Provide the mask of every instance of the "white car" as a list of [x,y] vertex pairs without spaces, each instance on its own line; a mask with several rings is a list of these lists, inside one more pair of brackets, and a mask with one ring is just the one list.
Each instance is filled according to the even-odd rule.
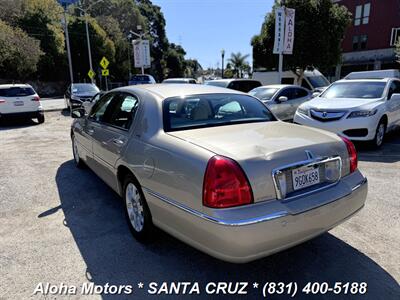
[[294,118],[294,122],[300,124],[327,130],[341,135],[355,141],[371,141],[375,147],[381,147],[386,133],[400,124],[400,80],[393,78],[378,79],[340,80],[332,84],[319,96],[301,105],[297,110]]
[[33,88],[27,84],[6,84],[4,85],[0,85],[0,118],[11,117],[16,117],[16,116],[29,118],[33,119],[33,118],[37,119],[38,123],[43,123],[45,120],[44,116],[44,112],[40,102],[40,98]]

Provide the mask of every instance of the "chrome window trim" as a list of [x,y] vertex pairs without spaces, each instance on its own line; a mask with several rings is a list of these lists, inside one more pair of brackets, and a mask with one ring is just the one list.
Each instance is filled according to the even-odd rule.
[[[323,157],[307,159],[307,160],[285,165],[278,168],[272,169],[272,177],[276,193],[277,200],[289,200],[304,196],[324,190],[333,186],[337,184],[340,180],[342,176],[342,161],[340,156],[335,156],[331,157]],[[317,189],[299,194],[294,196],[288,197],[283,197],[277,178],[278,175],[283,171],[288,170],[286,169],[305,167],[312,166],[316,164],[320,165],[329,162],[334,161],[339,160],[339,175],[338,179],[334,182],[326,185]],[[306,152],[306,153],[308,157],[308,153]]]

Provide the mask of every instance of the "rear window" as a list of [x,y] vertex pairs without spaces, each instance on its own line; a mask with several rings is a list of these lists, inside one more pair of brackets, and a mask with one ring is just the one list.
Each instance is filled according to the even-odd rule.
[[220,126],[244,123],[275,121],[274,117],[266,107],[261,102],[250,96],[233,94],[208,94],[206,95],[196,95],[184,97],[177,97],[166,99],[163,104],[164,128],[166,132],[171,131]]
[[136,75],[137,76],[133,76],[131,79],[131,81],[145,82],[149,82],[150,80],[149,76],[143,75]]
[[224,88],[228,86],[227,85],[230,83],[226,81],[208,81],[204,83],[206,84],[204,85],[209,85],[213,86],[224,87]]
[[228,88],[244,92],[246,93],[255,88],[261,86],[261,83],[257,81],[248,81],[242,80],[240,81],[232,81],[228,86]]
[[10,88],[0,88],[0,96],[5,97],[19,97],[30,96],[35,94],[35,91],[30,87],[12,87]]

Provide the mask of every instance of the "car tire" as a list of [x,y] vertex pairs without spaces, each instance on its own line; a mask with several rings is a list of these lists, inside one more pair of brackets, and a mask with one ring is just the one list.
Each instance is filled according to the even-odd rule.
[[143,242],[148,241],[152,235],[153,230],[154,226],[152,222],[151,214],[146,201],[143,193],[139,184],[135,178],[131,175],[127,175],[124,180],[123,187],[123,196],[125,207],[125,212],[127,220],[130,230],[132,234],[138,241]]
[[37,118],[38,123],[41,124],[45,122],[45,118],[44,115],[39,115]]
[[372,140],[372,144],[373,148],[377,149],[381,147],[383,144],[385,136],[386,130],[386,124],[382,118],[379,122],[377,127],[376,130],[374,139]]
[[72,139],[71,137],[72,143],[72,147],[74,160],[76,167],[80,168],[84,168],[85,166],[84,162],[82,160],[79,155],[79,150],[76,143],[74,134],[73,136],[72,134]]

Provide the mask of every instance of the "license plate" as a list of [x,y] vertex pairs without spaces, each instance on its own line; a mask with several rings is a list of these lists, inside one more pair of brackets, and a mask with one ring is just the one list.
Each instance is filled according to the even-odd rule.
[[320,182],[319,171],[319,167],[315,167],[311,166],[313,167],[303,167],[292,170],[293,189],[296,190],[302,189],[319,183]]
[[14,104],[14,106],[23,106],[24,104],[24,102],[22,101],[15,101]]

